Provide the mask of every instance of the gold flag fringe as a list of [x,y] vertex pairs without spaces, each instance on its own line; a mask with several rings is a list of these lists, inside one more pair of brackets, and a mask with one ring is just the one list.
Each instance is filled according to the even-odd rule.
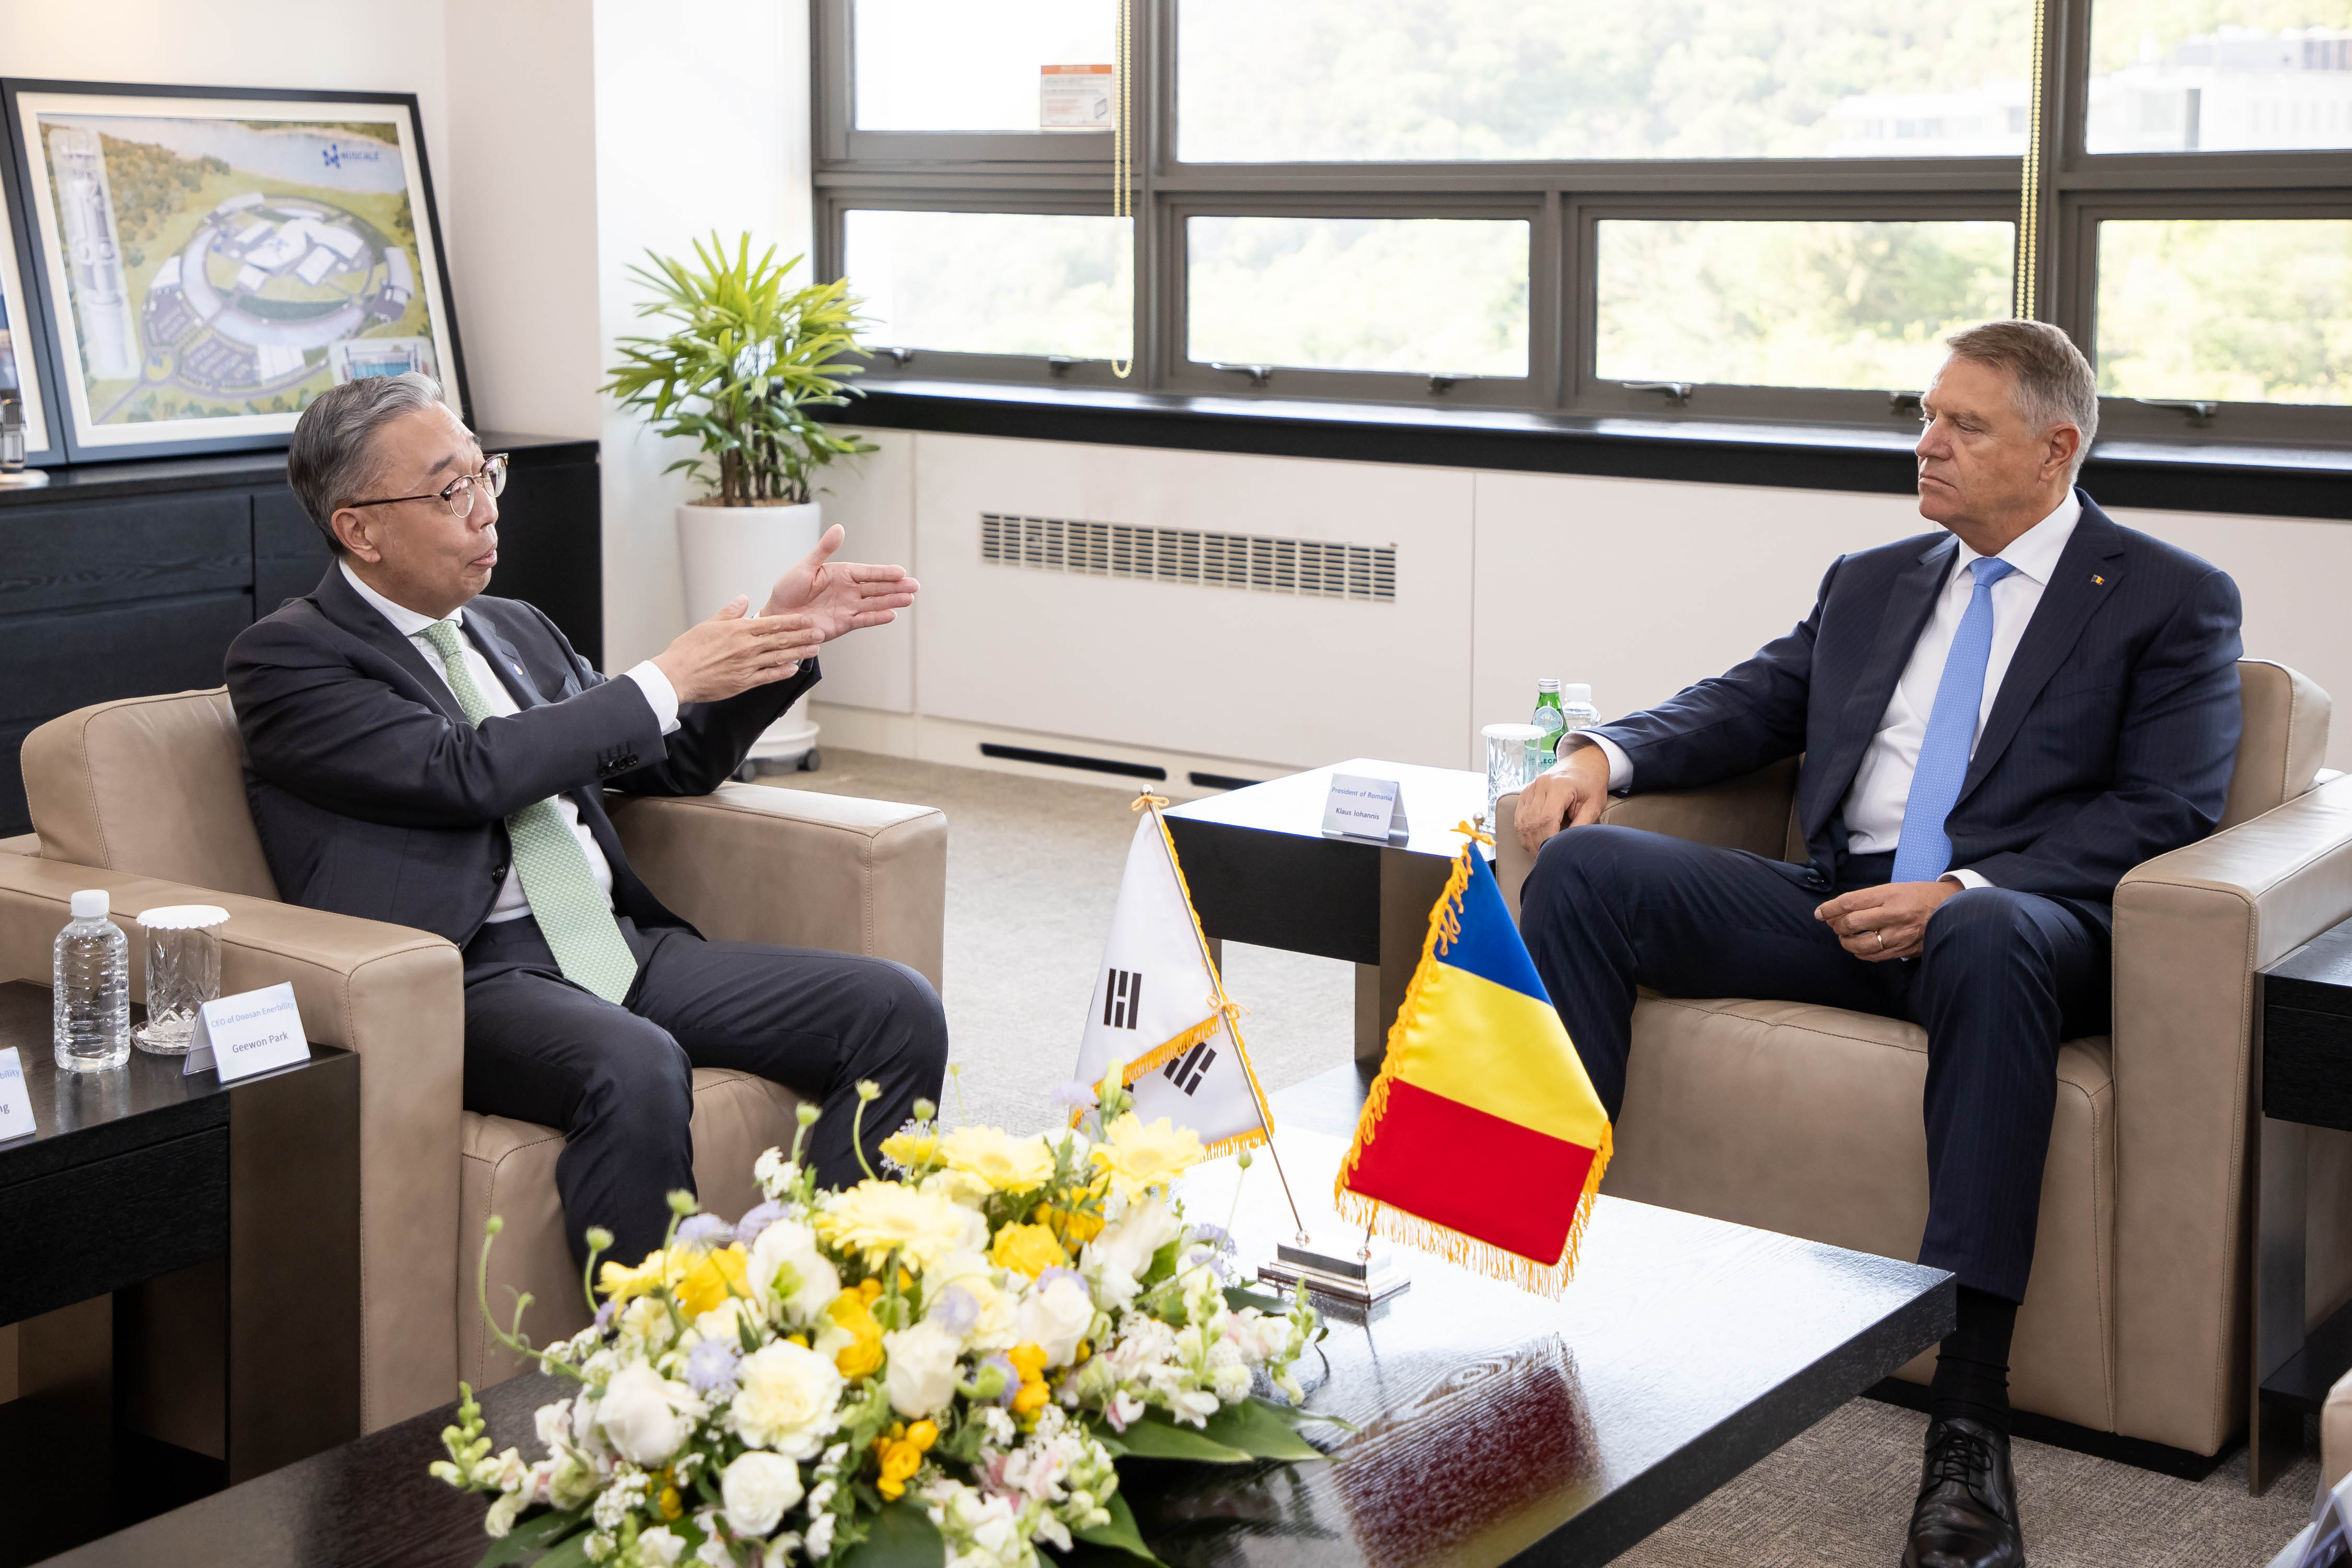
[[[1612,1130],[1604,1121],[1600,1147],[1594,1152],[1560,1258],[1549,1263],[1526,1258],[1352,1190],[1349,1184],[1364,1149],[1378,1134],[1399,1065],[1398,1037],[1417,1021],[1425,984],[1442,943],[1448,948],[1459,939],[1462,902],[1473,871],[1470,857],[1477,853],[1474,842],[1466,842],[1454,862],[1446,885],[1433,907],[1423,952],[1391,1027],[1382,1066],[1369,1089],[1358,1128],[1335,1180],[1334,1203],[1339,1216],[1392,1241],[1437,1255],[1448,1262],[1538,1295],[1558,1299],[1571,1280],[1595,1196],[1613,1152]],[[1492,842],[1474,832],[1475,841]]]

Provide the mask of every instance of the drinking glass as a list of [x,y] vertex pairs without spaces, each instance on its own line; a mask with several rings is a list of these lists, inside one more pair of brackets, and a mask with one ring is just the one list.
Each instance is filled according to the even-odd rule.
[[167,906],[141,912],[136,920],[145,932],[146,1020],[132,1033],[136,1044],[146,1052],[162,1055],[184,1055],[189,1049],[199,1007],[220,995],[220,926],[229,918],[226,910],[215,905]]
[[1502,795],[1520,790],[1540,771],[1538,764],[1538,744],[1545,732],[1536,725],[1526,723],[1499,723],[1485,726],[1482,731],[1486,742],[1486,819],[1491,831],[1494,827],[1496,803]]

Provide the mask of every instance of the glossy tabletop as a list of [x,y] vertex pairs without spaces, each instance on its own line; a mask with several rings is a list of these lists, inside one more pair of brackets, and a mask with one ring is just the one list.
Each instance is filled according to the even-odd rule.
[[[1302,1366],[1312,1408],[1346,1418],[1359,1429],[1308,1428],[1332,1460],[1295,1466],[1129,1465],[1127,1489],[1146,1536],[1171,1568],[1214,1564],[1603,1563],[1938,1339],[1952,1324],[1952,1285],[1945,1273],[1629,1202],[1600,1201],[1575,1283],[1559,1302],[1536,1298],[1407,1251],[1412,1287],[1358,1321],[1334,1317],[1327,1341]],[[467,1566],[483,1552],[482,1505],[425,1477],[453,1409],[445,1407],[57,1558],[74,1568],[163,1563],[324,1568],[381,1563]],[[1286,1171],[1319,1238],[1345,1239],[1328,1210],[1330,1182],[1360,1092],[1352,1067],[1275,1097]],[[1244,1174],[1229,1160],[1194,1173],[1185,1199],[1194,1220],[1233,1220],[1245,1259],[1265,1255],[1291,1228],[1272,1163],[1262,1157]],[[495,1441],[537,1454],[530,1413],[561,1387],[536,1375],[488,1390],[483,1400]]]
[[[1459,822],[1479,818],[1486,806],[1484,773],[1364,758],[1355,758],[1170,807],[1166,815],[1174,820],[1323,839],[1322,824],[1331,777],[1336,773],[1397,782],[1406,810],[1410,839],[1398,847],[1412,853],[1452,858],[1463,841],[1454,830]],[[1337,839],[1339,846],[1375,850],[1383,847],[1370,840]]]

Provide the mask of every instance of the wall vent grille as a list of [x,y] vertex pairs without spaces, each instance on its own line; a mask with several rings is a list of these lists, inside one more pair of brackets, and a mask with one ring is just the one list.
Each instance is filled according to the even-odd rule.
[[1035,570],[1193,584],[1295,595],[1390,603],[1395,600],[1396,548],[1307,540],[983,512],[980,517],[982,562]]

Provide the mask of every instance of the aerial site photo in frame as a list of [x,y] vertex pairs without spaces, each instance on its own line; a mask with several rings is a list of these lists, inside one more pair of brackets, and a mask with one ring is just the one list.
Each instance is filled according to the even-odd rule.
[[11,81],[3,85],[25,208],[29,210],[39,288],[58,367],[53,416],[75,461],[282,446],[309,401],[344,379],[418,370],[436,377],[463,407],[462,372],[414,97]]

